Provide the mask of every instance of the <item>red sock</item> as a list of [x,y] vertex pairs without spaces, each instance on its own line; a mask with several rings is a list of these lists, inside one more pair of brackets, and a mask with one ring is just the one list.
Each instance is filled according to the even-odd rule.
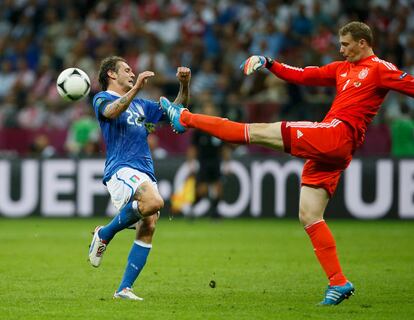
[[329,280],[329,284],[332,286],[337,285],[343,285],[348,281],[342,272],[336,250],[336,244],[332,234],[329,228],[323,219],[309,226],[305,227],[305,230],[308,234],[314,247],[314,251],[317,257]]
[[216,117],[199,114],[194,114],[186,110],[181,113],[180,120],[181,124],[186,127],[191,128],[195,128],[205,132],[222,140],[230,143],[243,144],[249,143],[250,139],[248,129],[248,124],[235,122],[229,120],[225,118]]

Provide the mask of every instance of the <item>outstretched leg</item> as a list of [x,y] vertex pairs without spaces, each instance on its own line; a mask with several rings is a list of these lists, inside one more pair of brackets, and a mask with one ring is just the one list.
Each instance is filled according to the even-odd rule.
[[160,105],[169,119],[174,130],[178,133],[182,133],[188,128],[196,128],[229,143],[244,144],[256,144],[265,146],[279,150],[284,150],[284,142],[282,136],[282,122],[270,123],[257,123],[251,124],[235,122],[225,118],[192,113],[188,110],[172,103],[162,96],[160,99]]
[[250,125],[243,123],[239,123],[231,121],[225,118],[218,117],[199,114],[193,114],[187,110],[183,110],[181,114],[180,120],[181,124],[187,128],[196,128],[218,138],[227,142],[241,144],[245,144],[250,142],[248,127]]
[[185,109],[181,114],[180,121],[186,128],[196,128],[210,134],[227,142],[241,144],[254,144],[266,146],[275,149],[279,150],[283,149],[283,142],[281,128],[282,124],[281,122],[271,123],[254,123],[250,124],[234,122],[224,118],[192,113]]

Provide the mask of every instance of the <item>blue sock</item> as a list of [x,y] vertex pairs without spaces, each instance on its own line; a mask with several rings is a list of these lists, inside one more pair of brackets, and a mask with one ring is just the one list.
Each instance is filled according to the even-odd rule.
[[126,228],[140,220],[140,217],[137,211],[132,208],[132,202],[128,202],[130,203],[126,204],[119,214],[115,216],[111,222],[99,230],[99,237],[108,243],[112,240],[116,233]]
[[146,263],[147,258],[151,248],[150,244],[144,247],[145,244],[141,242],[135,241],[133,245],[129,254],[126,268],[123,277],[122,281],[117,291],[118,292],[125,288],[132,288],[135,281]]

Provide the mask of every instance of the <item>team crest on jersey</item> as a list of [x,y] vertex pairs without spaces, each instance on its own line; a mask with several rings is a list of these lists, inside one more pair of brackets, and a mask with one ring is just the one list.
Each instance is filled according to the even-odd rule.
[[358,81],[356,81],[355,80],[354,85],[356,88],[360,87],[362,83]]
[[367,68],[363,68],[365,69],[361,70],[358,76],[359,80],[360,78],[361,80],[366,78],[369,72],[369,69]]

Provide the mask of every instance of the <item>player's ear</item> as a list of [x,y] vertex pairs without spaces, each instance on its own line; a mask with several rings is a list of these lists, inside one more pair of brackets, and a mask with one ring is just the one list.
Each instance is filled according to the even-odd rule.
[[367,46],[367,41],[365,39],[361,39],[358,41],[360,46],[363,47]]
[[114,80],[115,78],[116,80],[116,72],[113,70],[108,70],[107,73],[108,77]]

